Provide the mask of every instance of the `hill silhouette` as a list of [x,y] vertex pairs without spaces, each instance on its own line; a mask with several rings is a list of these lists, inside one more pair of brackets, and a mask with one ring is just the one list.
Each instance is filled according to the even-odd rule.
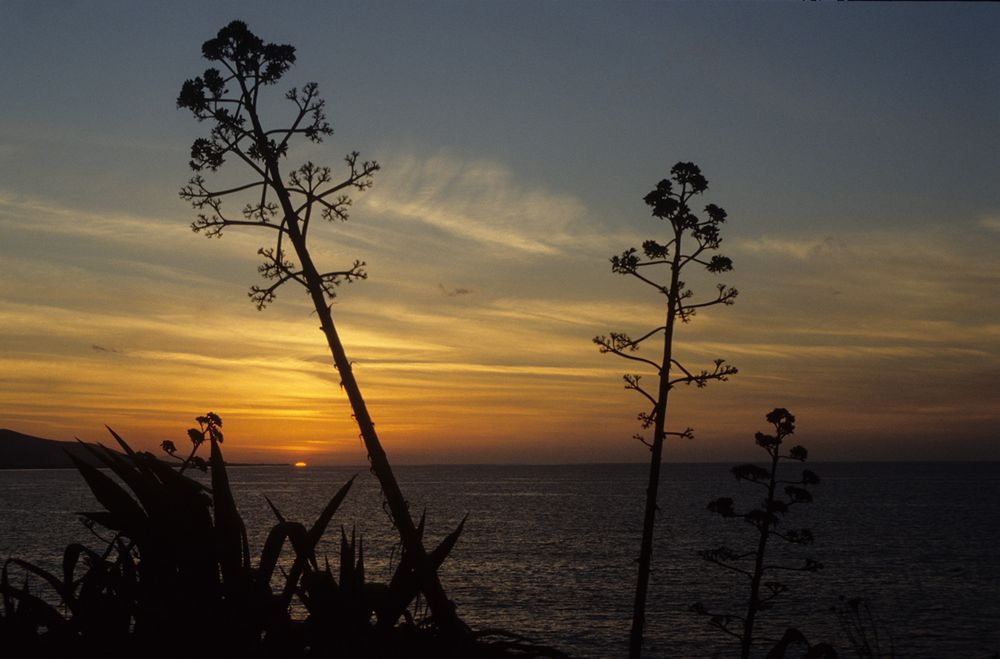
[[7,429],[0,429],[0,469],[72,468],[74,466],[67,452],[90,464],[96,464],[94,457],[77,441],[62,441],[39,438]]

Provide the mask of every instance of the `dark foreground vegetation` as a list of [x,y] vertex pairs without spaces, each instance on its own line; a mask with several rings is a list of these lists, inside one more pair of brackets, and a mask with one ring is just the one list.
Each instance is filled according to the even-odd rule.
[[[308,524],[288,519],[268,500],[276,520],[258,554],[252,560],[245,529],[231,492],[221,448],[223,438],[219,416],[208,413],[190,433],[192,452],[171,464],[145,452],[136,452],[112,431],[123,453],[84,444],[103,470],[75,457],[71,458],[104,510],[81,513],[85,523],[101,541],[96,549],[75,543],[65,548],[61,575],[16,558],[5,561],[0,579],[0,649],[9,657],[392,657],[559,657],[563,654],[500,631],[477,632],[440,625],[421,603],[415,562],[404,546],[390,584],[376,583],[366,580],[363,540],[340,529],[340,552],[334,559],[317,555],[316,548],[352,485],[353,478],[337,491],[317,518]],[[461,525],[428,554],[433,569],[437,569],[455,546],[462,529]],[[184,472],[201,467],[208,471],[210,485],[204,485]],[[209,458],[203,461],[196,451],[207,444]],[[176,457],[176,447],[165,442],[167,453]]]

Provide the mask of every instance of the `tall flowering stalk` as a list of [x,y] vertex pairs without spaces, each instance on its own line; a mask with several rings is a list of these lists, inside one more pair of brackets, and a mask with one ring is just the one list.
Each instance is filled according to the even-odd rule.
[[753,643],[757,638],[755,631],[758,614],[771,608],[775,599],[787,591],[787,586],[776,578],[776,574],[795,572],[817,572],[823,565],[809,557],[796,564],[768,562],[766,558],[769,542],[773,540],[795,545],[811,545],[815,539],[810,529],[787,529],[780,525],[793,507],[813,501],[809,487],[819,484],[819,477],[809,469],[803,470],[799,478],[790,479],[779,475],[779,463],[786,461],[806,462],[808,451],[800,445],[785,449],[786,440],[794,433],[795,417],[785,408],[776,408],[765,416],[774,429],[774,434],[755,433],[755,441],[768,455],[767,467],[750,464],[736,465],[731,471],[735,478],[763,489],[764,495],[758,507],[742,512],[737,512],[733,498],[723,497],[709,503],[709,510],[725,518],[741,519],[754,529],[756,537],[753,549],[743,551],[724,546],[698,552],[704,559],[742,576],[747,580],[749,590],[745,614],[739,615],[711,613],[701,604],[694,605],[693,610],[709,617],[709,624],[739,640],[742,659],[749,659]]
[[[239,21],[233,21],[202,46],[203,57],[218,65],[184,83],[176,104],[211,125],[208,136],[194,140],[190,164],[195,174],[179,193],[199,212],[191,228],[212,237],[231,227],[253,227],[269,234],[274,240],[257,252],[264,259],[258,270],[268,283],[251,287],[250,296],[259,309],[273,301],[279,288],[292,281],[303,286],[312,301],[375,474],[406,553],[415,564],[421,588],[438,624],[464,630],[437,576],[432,556],[426,551],[379,438],[333,318],[331,302],[339,285],[366,278],[363,262],[356,260],[347,267],[325,272],[316,266],[306,240],[316,221],[345,222],[352,202],[348,192],[368,189],[379,166],[375,161],[360,161],[357,151],[346,155],[347,176],[335,181],[331,168],[308,162],[288,173],[283,167],[292,140],[301,137],[316,143],[334,132],[325,117],[325,101],[319,96],[316,82],[292,89],[283,96],[292,106],[291,120],[282,127],[266,127],[260,110],[266,88],[278,82],[295,62],[295,47],[264,42]],[[203,172],[215,172],[229,159],[240,163],[249,176],[245,181],[210,189]],[[242,209],[234,216],[223,209],[223,198],[235,198]]]
[[[668,394],[678,385],[694,385],[699,388],[714,380],[723,381],[738,371],[718,358],[710,369],[700,370],[690,368],[674,358],[673,345],[677,320],[687,324],[699,309],[719,305],[731,305],[738,292],[734,289],[718,283],[715,297],[695,301],[693,293],[680,277],[686,268],[703,268],[714,274],[732,270],[732,260],[716,253],[721,243],[720,228],[728,216],[723,209],[713,204],[704,207],[704,215],[698,215],[691,208],[692,199],[708,190],[708,182],[695,164],[680,161],[671,170],[671,179],[662,179],[644,199],[654,218],[664,224],[665,243],[647,239],[642,245],[642,252],[633,247],[611,258],[612,271],[635,279],[651,287],[665,299],[665,321],[636,338],[619,331],[593,338],[601,353],[613,354],[652,370],[656,378],[651,388],[647,389],[640,374],[624,374],[625,388],[641,395],[650,405],[637,415],[644,430],[652,429],[652,436],[634,435],[650,449],[650,462],[629,647],[629,658],[636,659],[641,656],[649,578],[652,560],[653,537],[664,440],[669,435],[692,438],[693,430],[667,431]],[[646,357],[639,351],[643,343],[660,337],[662,349],[658,357]],[[655,275],[658,270],[664,273],[658,280]]]

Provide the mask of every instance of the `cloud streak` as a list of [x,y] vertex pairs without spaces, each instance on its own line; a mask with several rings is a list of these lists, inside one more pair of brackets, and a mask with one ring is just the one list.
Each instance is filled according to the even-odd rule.
[[[631,367],[599,354],[590,338],[611,331],[646,332],[662,319],[662,300],[650,289],[609,273],[605,255],[621,250],[652,226],[636,217],[637,230],[591,231],[591,212],[580,199],[521,184],[511,170],[491,162],[440,156],[404,159],[360,199],[351,224],[317,230],[315,255],[325,264],[356,248],[372,267],[372,279],[342,291],[334,309],[348,350],[387,442],[404,453],[427,449],[523,456],[535,441],[563,447],[567,433],[588,446],[590,459],[639,459],[618,447],[633,433],[642,402],[624,390],[621,375]],[[138,446],[155,445],[169,427],[209,408],[221,411],[249,449],[275,446],[274,435],[293,445],[357,457],[355,429],[306,301],[290,293],[260,314],[243,297],[254,272],[256,235],[234,231],[215,242],[192,236],[183,220],[172,224],[130,216],[92,213],[10,194],[0,196],[0,222],[27,247],[0,246],[5,260],[5,303],[0,311],[1,416],[62,438],[107,423],[130,429]],[[695,426],[707,442],[758,422],[759,410],[781,404],[829,428],[925,432],[946,426],[942,414],[977,420],[1000,415],[994,403],[970,404],[985,385],[982,374],[999,368],[1000,319],[984,292],[1000,287],[992,259],[997,234],[989,224],[970,219],[962,228],[928,228],[901,235],[888,231],[816,231],[726,239],[737,268],[723,279],[742,291],[735,308],[705,310],[677,332],[677,356],[694,369],[723,356],[742,370],[731,382],[697,393],[679,388],[678,424]],[[701,273],[689,282],[697,293],[711,291],[716,278]]]
[[529,187],[518,182],[511,171],[498,163],[439,154],[423,160],[414,156],[391,157],[391,165],[380,177],[379,184],[362,198],[361,207],[373,213],[385,213],[410,222],[421,223],[490,250],[530,256],[557,255],[568,241],[574,226],[583,219],[586,209],[581,201],[570,195],[550,192],[538,187]]

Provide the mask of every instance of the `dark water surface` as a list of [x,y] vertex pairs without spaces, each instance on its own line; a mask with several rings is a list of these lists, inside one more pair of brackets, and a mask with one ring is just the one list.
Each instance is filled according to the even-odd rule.
[[[810,527],[817,543],[794,555],[814,557],[827,567],[818,574],[793,575],[785,580],[792,590],[761,621],[763,632],[778,635],[792,622],[814,641],[834,641],[844,656],[852,656],[831,610],[839,595],[870,598],[884,633],[892,634],[897,657],[986,657],[1000,648],[1000,463],[836,463],[811,466],[823,478],[814,503],[791,512],[787,527]],[[397,475],[416,515],[427,508],[429,541],[437,542],[469,514],[465,531],[441,578],[465,619],[475,628],[496,627],[513,630],[581,657],[623,657],[630,619],[645,477],[643,465],[576,465],[572,466],[442,466],[397,468]],[[749,546],[748,526],[707,513],[706,502],[720,496],[755,495],[753,486],[735,482],[724,464],[666,465],[648,614],[647,652],[650,657],[734,656],[734,646],[689,609],[695,601],[721,611],[737,613],[747,590],[739,576],[702,561],[695,552],[724,543],[740,548]],[[396,537],[382,508],[377,484],[364,468],[241,467],[230,470],[234,493],[248,527],[252,549],[258,553],[273,518],[262,496],[267,495],[288,518],[311,522],[336,490],[355,472],[360,478],[333,523],[356,528],[364,539],[367,573],[371,580],[388,580]],[[72,512],[99,509],[79,475],[70,469],[35,471],[0,471],[0,557],[16,556],[57,568],[66,543],[91,539]],[[336,561],[338,535],[329,531],[322,550]]]

